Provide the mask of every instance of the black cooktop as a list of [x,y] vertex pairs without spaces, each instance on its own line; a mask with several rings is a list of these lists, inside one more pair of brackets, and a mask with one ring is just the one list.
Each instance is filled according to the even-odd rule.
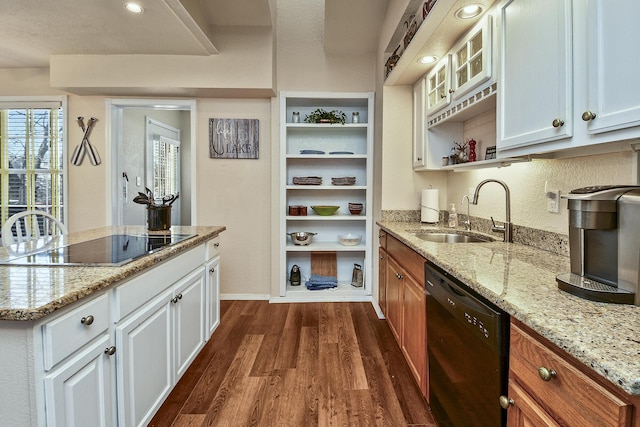
[[118,234],[95,239],[37,253],[14,258],[2,263],[10,265],[24,265],[35,266],[39,265],[90,266],[121,266],[140,257],[185,240],[197,235],[194,234],[141,235],[127,235]]

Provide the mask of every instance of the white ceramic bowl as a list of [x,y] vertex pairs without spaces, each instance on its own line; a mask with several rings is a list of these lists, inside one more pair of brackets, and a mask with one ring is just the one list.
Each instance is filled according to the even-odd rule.
[[339,235],[338,238],[340,244],[346,246],[353,246],[357,245],[361,242],[362,236],[359,234],[354,234],[348,233],[350,234]]

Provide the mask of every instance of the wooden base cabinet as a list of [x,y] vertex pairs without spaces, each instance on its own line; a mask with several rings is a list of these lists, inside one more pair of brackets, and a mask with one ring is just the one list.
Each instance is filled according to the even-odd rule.
[[427,320],[426,305],[426,293],[422,284],[424,280],[424,259],[412,250],[391,236],[387,236],[386,289],[386,315],[387,321],[424,396],[428,397],[428,378],[426,342],[426,324]]
[[500,399],[503,406],[508,406],[508,426],[534,426],[619,427],[628,427],[632,425],[633,405],[585,373],[584,370],[544,344],[533,335],[515,323],[511,323],[510,348],[509,397]]

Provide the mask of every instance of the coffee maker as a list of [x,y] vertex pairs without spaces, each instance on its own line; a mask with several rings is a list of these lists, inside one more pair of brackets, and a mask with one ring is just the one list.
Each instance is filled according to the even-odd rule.
[[594,301],[640,305],[640,186],[593,186],[576,189],[561,197],[568,199],[569,223],[570,273],[559,274],[556,278],[559,288],[572,294]]

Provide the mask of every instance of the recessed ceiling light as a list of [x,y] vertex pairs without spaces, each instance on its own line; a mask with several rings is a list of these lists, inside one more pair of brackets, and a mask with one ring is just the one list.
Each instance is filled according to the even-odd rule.
[[144,10],[142,6],[136,3],[129,2],[124,4],[124,8],[131,13],[140,14],[144,12]]
[[422,64],[429,64],[433,63],[437,61],[437,57],[432,55],[427,55],[429,56],[424,56],[418,59],[418,62]]
[[481,5],[476,4],[472,4],[463,7],[458,10],[455,14],[458,18],[463,19],[468,19],[473,18],[481,14],[483,9]]

